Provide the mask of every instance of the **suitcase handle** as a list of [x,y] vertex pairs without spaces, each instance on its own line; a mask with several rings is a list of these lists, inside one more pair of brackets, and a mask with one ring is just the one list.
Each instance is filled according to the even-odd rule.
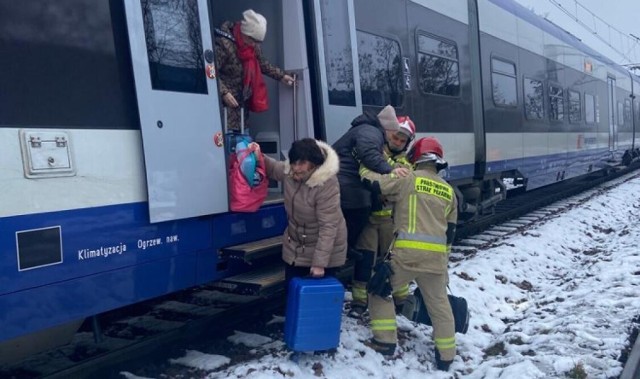
[[[226,134],[229,132],[228,127],[228,107],[224,106],[223,105],[224,123],[224,133]],[[240,134],[244,134],[245,123],[244,120],[244,108],[240,106]]]

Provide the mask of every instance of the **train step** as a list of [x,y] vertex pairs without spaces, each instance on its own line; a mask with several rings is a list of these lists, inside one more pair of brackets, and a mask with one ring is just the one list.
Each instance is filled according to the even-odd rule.
[[283,263],[279,263],[230,277],[219,281],[212,284],[213,287],[221,291],[237,294],[256,296],[268,296],[274,294],[279,291],[284,289],[284,280],[285,276]]
[[221,249],[223,255],[230,257],[244,260],[246,262],[250,262],[260,258],[281,253],[282,241],[282,236],[278,234],[278,236],[233,246],[227,247]]

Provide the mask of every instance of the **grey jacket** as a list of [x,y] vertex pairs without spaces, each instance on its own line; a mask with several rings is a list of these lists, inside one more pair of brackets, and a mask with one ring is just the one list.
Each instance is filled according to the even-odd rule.
[[281,181],[284,187],[284,204],[288,219],[288,225],[283,236],[283,244],[282,257],[287,264],[306,267],[316,266],[325,268],[342,266],[346,261],[347,241],[347,235],[346,224],[340,208],[340,192],[338,180],[336,175],[339,170],[339,161],[336,153],[330,146],[321,141],[317,141],[326,158],[324,163],[318,167],[305,182],[296,182],[289,176],[290,166],[288,161],[278,161],[265,156],[267,175],[270,179]]

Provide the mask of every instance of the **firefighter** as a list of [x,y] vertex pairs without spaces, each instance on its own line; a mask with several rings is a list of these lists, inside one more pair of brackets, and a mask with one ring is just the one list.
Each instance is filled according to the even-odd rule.
[[362,167],[361,174],[364,179],[379,183],[381,191],[394,205],[394,216],[393,221],[396,235],[388,261],[376,268],[376,272],[369,282],[369,307],[373,337],[367,344],[384,355],[393,355],[397,341],[396,315],[390,293],[415,280],[422,293],[423,298],[433,323],[433,334],[436,365],[439,370],[447,371],[456,354],[454,320],[446,289],[448,256],[455,232],[457,217],[457,201],[452,187],[438,175],[439,171],[447,167],[442,147],[436,138],[428,137],[417,141],[408,153],[408,160],[414,164],[414,171],[404,178],[400,178],[393,174],[381,175]]
[[[366,286],[372,273],[375,262],[386,254],[391,244],[393,237],[392,211],[393,207],[391,203],[382,198],[376,210],[374,205],[367,224],[359,236],[356,248],[360,253],[358,258],[355,262],[354,275],[352,286],[352,294],[353,298],[349,315],[358,318],[367,310],[367,293]],[[406,152],[415,135],[415,123],[407,116],[398,116],[399,129],[397,133],[402,135],[406,141],[400,148],[385,143],[384,150],[385,158],[391,167],[404,167],[411,170],[412,166],[406,157]],[[400,313],[401,308],[408,295],[409,289],[408,283],[393,293],[393,297],[397,312]],[[379,194],[372,194],[372,196],[379,196]],[[377,202],[372,200],[372,204]]]

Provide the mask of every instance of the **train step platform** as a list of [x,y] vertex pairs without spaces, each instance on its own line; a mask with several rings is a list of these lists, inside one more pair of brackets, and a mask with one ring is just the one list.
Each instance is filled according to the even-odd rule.
[[241,259],[248,263],[257,259],[281,253],[282,241],[282,235],[273,237],[233,246],[222,248],[221,251],[224,256],[232,258]]
[[284,269],[284,263],[279,263],[267,266],[226,278],[212,284],[213,287],[221,291],[237,294],[255,296],[270,296],[280,291],[284,290],[284,280],[285,276]]

